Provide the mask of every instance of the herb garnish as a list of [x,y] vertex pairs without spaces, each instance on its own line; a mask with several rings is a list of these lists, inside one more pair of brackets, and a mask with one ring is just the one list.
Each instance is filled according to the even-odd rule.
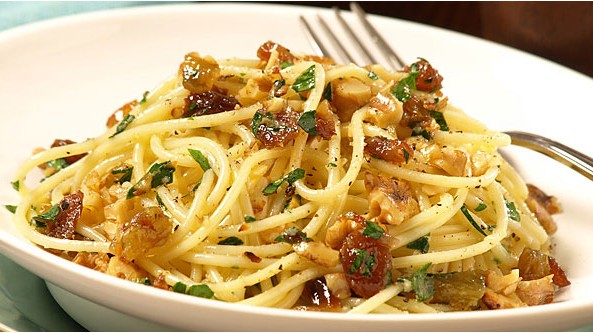
[[416,300],[420,302],[426,301],[431,298],[434,294],[434,288],[433,279],[427,275],[426,271],[430,267],[431,263],[429,262],[413,274],[412,281],[412,285],[414,290],[416,294]]
[[328,102],[332,102],[333,98],[333,94],[332,89],[331,82],[327,84],[322,94],[322,98],[326,99]]
[[479,212],[485,210],[487,207],[487,205],[481,202],[480,202],[476,208],[475,207],[474,211]]
[[132,176],[133,172],[133,167],[123,167],[121,168],[115,169],[111,171],[112,176],[113,175],[121,175],[116,181],[117,183],[122,184],[125,182],[131,181]]
[[461,211],[463,214],[468,220],[474,228],[484,236],[488,236],[487,235],[484,231],[473,218],[470,213],[465,204],[463,204],[462,208],[461,206]]
[[515,221],[518,222],[520,222],[521,218],[520,219],[520,214],[517,209],[514,202],[510,202],[505,199],[505,203],[509,217],[510,218]]
[[373,71],[369,71],[368,73],[368,77],[375,81],[375,80],[379,80],[381,78]]
[[302,92],[310,90],[315,87],[315,65],[312,65],[299,76],[292,85],[292,89],[297,92]]
[[188,150],[193,159],[199,164],[203,171],[206,171],[211,168],[211,167],[207,158],[203,155],[201,151],[189,148],[188,149]]
[[173,173],[175,170],[170,161],[165,161],[165,162],[153,164],[145,175],[134,185],[130,188],[127,194],[127,200],[135,196],[143,194],[148,191],[148,181],[150,181],[150,188],[155,188],[161,185],[168,184],[173,181]]
[[16,211],[17,210],[17,206],[13,205],[5,205],[5,208],[10,212],[14,214]]
[[256,218],[252,216],[245,215],[244,217],[244,221],[247,223],[251,223],[256,221]]
[[307,237],[306,233],[302,231],[298,228],[293,226],[284,230],[281,234],[274,239],[274,241],[279,242],[284,242],[288,243],[292,245],[297,244],[303,242],[311,241],[310,237]]
[[374,254],[369,254],[367,250],[357,248],[353,250],[355,257],[347,273],[351,275],[359,271],[365,276],[370,277],[373,268],[376,262],[376,258]]
[[418,250],[423,254],[428,252],[429,248],[429,235],[425,235],[407,244],[406,247],[409,249]]
[[110,139],[111,138],[120,133],[124,131],[130,124],[134,119],[135,121],[135,116],[130,114],[128,114],[122,119],[118,125],[117,124],[116,130],[113,135],[110,136]]
[[308,111],[303,113],[298,120],[297,123],[302,129],[310,135],[312,136],[316,136],[318,134],[316,128],[316,112],[317,111],[313,110],[312,111]]
[[431,117],[435,119],[440,128],[441,131],[449,131],[449,128],[444,116],[444,114],[442,112],[434,110],[427,110],[431,116]]
[[410,66],[410,71],[408,76],[400,80],[391,91],[391,92],[399,101],[404,102],[411,98],[411,91],[416,89],[415,80],[419,73],[415,63]]
[[219,245],[240,245],[244,244],[243,240],[240,239],[240,238],[233,236],[231,236],[218,242]]
[[364,229],[362,235],[367,236],[377,240],[383,235],[384,231],[379,225],[371,221],[366,221],[366,228]]
[[177,282],[173,287],[173,291],[176,292],[209,299],[214,296],[214,292],[210,288],[210,287],[204,284],[193,285],[188,288],[185,284],[181,282]]
[[286,181],[290,185],[291,185],[298,180],[304,178],[305,170],[300,168],[298,168],[291,171],[283,177],[270,183],[263,189],[262,193],[266,195],[270,195],[276,193],[279,187]]

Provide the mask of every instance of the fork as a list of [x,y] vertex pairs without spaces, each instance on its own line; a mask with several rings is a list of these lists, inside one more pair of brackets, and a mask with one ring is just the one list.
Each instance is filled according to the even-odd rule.
[[[536,134],[519,131],[506,131],[505,133],[510,136],[512,144],[526,148],[543,154],[571,168],[593,181],[593,158],[554,140]],[[405,65],[401,58],[390,46],[370,23],[364,10],[355,2],[350,2],[350,9],[355,14],[390,67],[395,70],[402,70]],[[379,63],[373,55],[344,19],[339,8],[333,7],[336,17],[350,41],[367,64],[374,64]],[[305,18],[301,14],[300,21],[307,38],[317,55],[327,57],[333,57],[326,45]],[[356,62],[322,17],[317,15],[319,23],[327,38],[334,47],[337,58],[353,63]]]

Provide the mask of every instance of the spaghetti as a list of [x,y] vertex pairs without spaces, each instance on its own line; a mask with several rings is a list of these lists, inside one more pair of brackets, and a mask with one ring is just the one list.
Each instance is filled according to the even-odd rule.
[[[329,59],[294,54],[278,44],[267,42],[258,49],[258,60],[217,60],[194,53],[186,54],[178,73],[141,98],[123,106],[110,117],[105,134],[79,143],[57,139],[51,149],[40,151],[23,163],[14,180],[23,199],[14,213],[16,226],[32,242],[81,265],[136,282],[191,295],[260,306],[359,313],[431,312],[515,307],[550,303],[556,290],[570,283],[549,252],[551,235],[555,230],[550,215],[560,211],[556,201],[526,184],[496,150],[510,143],[508,135],[492,131],[450,104],[441,91],[442,76],[423,58],[397,73],[379,66],[336,65]],[[44,168],[44,180],[29,188],[25,180],[38,165]]]

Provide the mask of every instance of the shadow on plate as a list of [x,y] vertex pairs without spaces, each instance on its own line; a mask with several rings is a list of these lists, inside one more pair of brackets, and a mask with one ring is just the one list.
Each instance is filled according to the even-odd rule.
[[35,331],[85,331],[85,329],[77,323],[56,303],[46,286],[45,281],[4,256],[0,254],[0,330]]

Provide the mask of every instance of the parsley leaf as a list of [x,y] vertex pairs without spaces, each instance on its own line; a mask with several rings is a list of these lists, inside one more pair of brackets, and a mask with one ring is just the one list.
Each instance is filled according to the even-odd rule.
[[203,170],[204,171],[206,171],[211,168],[211,167],[208,160],[201,152],[201,151],[188,148],[188,150],[193,159],[198,163]]
[[429,248],[429,236],[425,235],[407,244],[406,247],[409,249],[418,250],[423,254],[428,252]]
[[430,267],[431,263],[427,263],[420,269],[413,274],[412,281],[412,285],[414,290],[416,294],[416,300],[420,302],[426,301],[431,298],[434,294],[434,288],[433,279],[426,274],[427,269]]
[[520,214],[517,209],[514,202],[510,202],[505,199],[505,203],[509,217],[510,218],[515,221],[518,222],[520,222],[521,218],[520,219]]
[[431,116],[431,117],[435,119],[440,128],[441,131],[449,131],[449,129],[448,125],[446,121],[443,113],[438,111],[432,110],[427,110]]
[[487,205],[481,202],[480,202],[476,208],[475,207],[474,211],[479,212],[485,210],[487,207]]
[[116,175],[121,175],[117,181],[119,184],[123,184],[124,182],[131,181],[132,176],[133,172],[133,167],[123,167],[121,168],[112,170],[111,174]]
[[315,65],[312,65],[299,76],[292,85],[292,89],[297,92],[302,92],[310,90],[315,88]]
[[51,168],[55,170],[55,172],[59,171],[69,166],[68,162],[63,158],[59,158],[47,162],[46,165],[47,168]]
[[14,214],[16,211],[17,210],[17,206],[13,205],[5,205],[5,208],[10,212]]
[[210,299],[214,296],[214,292],[210,289],[208,285],[204,284],[201,284],[197,285],[191,285],[187,291],[187,294],[193,296]]
[[[173,173],[175,170],[170,161],[165,161],[165,162],[153,164],[145,175],[135,184],[130,188],[127,194],[126,198],[129,199],[135,196],[144,194],[151,188],[155,188],[161,185],[168,184],[173,181]],[[147,185],[150,180],[150,187]]]
[[370,254],[367,250],[357,248],[353,250],[355,257],[349,270],[348,269],[348,274],[352,275],[358,271],[360,271],[363,276],[369,277],[372,275],[372,271],[376,263],[376,257],[374,254]]
[[302,129],[310,135],[312,136],[316,136],[318,134],[316,128],[316,112],[317,111],[313,110],[312,111],[308,111],[303,113],[298,120],[297,123]]
[[244,244],[243,240],[240,239],[240,238],[233,236],[232,236],[218,242],[219,245],[240,245]]
[[395,85],[391,92],[399,101],[404,102],[411,98],[411,91],[416,89],[415,80],[419,73],[416,66],[411,66],[409,76],[402,79]]
[[145,91],[143,94],[142,99],[138,102],[141,104],[145,103],[147,101],[147,97],[150,92],[149,91]]
[[18,192],[20,188],[20,181],[18,180],[11,182],[11,186],[14,187],[12,188]]
[[477,223],[473,218],[470,213],[465,204],[463,204],[462,208],[461,206],[461,211],[475,229],[482,234],[482,235],[487,236],[487,235],[484,231]]
[[280,65],[281,69],[284,69],[294,65],[292,62],[290,62],[284,61],[286,62],[281,62]]
[[130,114],[128,114],[122,119],[118,125],[117,124],[116,130],[113,135],[110,136],[110,139],[111,138],[120,133],[124,131],[130,124],[134,119],[135,121],[135,116]]
[[151,188],[155,188],[161,185],[171,183],[173,180],[173,173],[176,169],[171,165],[170,161],[165,161],[167,162],[158,163],[151,166],[148,173],[152,175]]
[[328,102],[332,102],[333,98],[333,94],[332,89],[331,82],[327,84],[323,92],[322,97],[323,98],[327,100]]
[[383,235],[384,231],[380,226],[375,223],[371,221],[366,221],[366,227],[363,231],[363,235],[366,236],[370,237],[377,240]]
[[296,244],[300,243],[304,241],[310,241],[311,239],[307,237],[306,233],[305,233],[298,228],[293,226],[284,230],[281,234],[274,239],[274,241],[279,242],[285,242],[291,244]]
[[50,221],[54,221],[61,211],[60,205],[59,204],[55,204],[49,209],[45,212],[36,216],[33,217],[33,220],[44,224]]
[[263,189],[262,193],[266,195],[270,195],[276,193],[279,187],[286,181],[291,185],[298,180],[304,178],[305,170],[300,168],[298,168],[291,171],[283,177],[270,183]]
[[244,221],[247,223],[251,223],[256,221],[256,218],[252,216],[245,215],[244,217]]
[[372,79],[373,80],[378,80],[381,78],[373,71],[369,71],[368,73],[368,77]]

